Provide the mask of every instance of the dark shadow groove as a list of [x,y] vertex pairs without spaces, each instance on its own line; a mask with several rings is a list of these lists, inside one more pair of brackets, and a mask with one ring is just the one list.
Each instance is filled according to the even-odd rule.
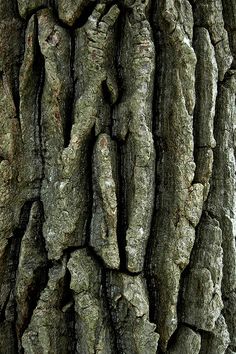
[[[188,264],[184,270],[182,272],[180,278],[179,286],[179,290],[177,302],[177,314],[178,322],[182,323],[182,319],[184,316],[184,311],[183,294],[184,294],[186,281],[189,276],[190,272],[190,264]],[[191,259],[191,256],[190,257]]]
[[105,80],[103,81],[102,82],[102,90],[104,101],[111,106],[112,104],[112,99],[111,94],[109,90],[107,85],[107,81]]
[[37,17],[35,18],[36,24],[36,37],[35,56],[34,56],[36,59],[34,63],[35,69],[39,71],[39,79],[38,90],[36,96],[36,123],[38,127],[39,153],[41,162],[41,174],[40,178],[39,195],[41,198],[41,192],[43,180],[45,176],[44,174],[45,166],[45,161],[43,143],[42,119],[41,110],[41,105],[44,86],[45,78],[45,60],[41,52],[38,39],[38,21]]
[[12,0],[12,4],[14,15],[15,16],[18,18],[20,18],[18,5],[18,1],[16,0]]
[[115,25],[115,51],[114,64],[116,72],[116,79],[118,90],[118,96],[116,102],[112,105],[111,114],[112,119],[111,126],[111,138],[116,142],[117,150],[117,239],[119,252],[120,264],[120,271],[126,272],[127,268],[126,251],[125,249],[126,245],[127,215],[126,196],[125,164],[125,148],[126,142],[119,139],[116,135],[116,125],[117,113],[117,109],[123,97],[124,91],[123,69],[121,63],[121,46],[123,38],[123,29],[125,24],[125,20],[126,12],[124,5],[120,4],[120,14],[117,21]]
[[168,342],[167,349],[167,351],[171,350],[172,346],[173,348],[176,343],[178,338],[179,324],[178,326],[174,332],[171,336]]
[[42,69],[41,71],[40,78],[39,87],[37,95],[38,118],[39,140],[39,148],[41,163],[41,171],[40,184],[39,193],[41,197],[41,192],[43,180],[45,176],[45,172],[44,174],[45,169],[45,165],[44,148],[43,138],[42,125],[41,108],[41,104],[43,92],[45,76],[44,61],[43,59]]
[[[97,5],[100,3],[99,0],[92,0],[82,8],[80,17],[76,20],[72,26],[67,26],[69,25],[64,24],[64,26],[75,29],[78,28],[80,28],[84,26],[93,12]],[[113,0],[102,4],[105,4],[105,9],[101,15],[102,18],[116,2],[117,1]]]
[[[31,202],[37,201],[39,205],[40,209],[40,217],[37,221],[37,224],[35,232],[35,237],[37,237],[37,242],[41,255],[45,255],[45,264],[35,270],[33,277],[33,281],[29,290],[28,297],[28,311],[27,316],[21,326],[17,326],[17,332],[18,338],[22,339],[21,338],[24,332],[28,327],[31,321],[34,310],[36,307],[41,294],[47,285],[48,281],[49,264],[47,254],[45,242],[43,235],[42,229],[44,220],[44,214],[43,205],[40,200],[37,199]],[[23,349],[21,351],[23,354]],[[23,237],[25,231],[22,236]]]
[[72,83],[72,91],[69,96],[67,101],[65,115],[66,115],[64,127],[64,148],[68,147],[71,137],[71,132],[74,121],[73,117],[74,109],[75,89],[75,77],[74,73],[75,71],[74,67],[75,63],[75,34],[73,29],[70,29],[69,34],[70,32],[71,44],[70,65],[70,72]]
[[102,268],[101,275],[101,283],[103,291],[103,297],[102,295],[104,306],[108,315],[107,318],[108,324],[109,322],[109,327],[111,332],[111,336],[113,340],[112,345],[113,345],[112,352],[112,353],[117,354],[119,354],[118,345],[118,340],[116,332],[114,323],[112,318],[111,309],[111,305],[109,300],[108,291],[107,289],[109,285],[108,282],[107,270],[104,268]]
[[126,239],[127,223],[126,188],[125,171],[124,160],[125,150],[124,152],[125,143],[117,142],[117,160],[118,166],[117,170],[118,174],[118,183],[117,206],[117,239],[119,252],[120,264],[120,271],[124,273],[127,269],[126,248]]
[[92,13],[99,2],[98,0],[94,1],[89,2],[82,10],[80,16],[71,27],[75,29],[75,28],[79,28],[83,27],[86,23],[89,17]]
[[75,325],[76,321],[75,316],[75,304],[73,295],[73,291],[70,289],[71,275],[68,269],[66,269],[66,271],[64,279],[63,286],[61,294],[62,294],[60,301],[59,307],[61,311],[65,313],[65,318],[67,329],[67,334],[69,339],[68,348],[68,353],[76,353],[76,332]]
[[[156,156],[155,169],[155,184],[153,213],[152,216],[150,234],[147,244],[144,267],[144,272],[147,283],[147,287],[149,299],[149,317],[151,322],[156,322],[156,317],[158,297],[158,288],[155,279],[155,270],[153,264],[155,258],[154,251],[157,235],[157,220],[158,216],[159,200],[158,196],[161,183],[161,164],[164,147],[160,132],[160,116],[159,107],[160,85],[160,80],[162,64],[161,59],[161,52],[162,48],[161,43],[162,39],[160,30],[156,21],[156,14],[158,10],[158,4],[152,0],[149,12],[149,19],[152,32],[155,51],[155,68],[153,92],[153,97],[152,108],[153,112],[152,117],[152,129]],[[158,353],[161,354],[160,348]]]
[[94,259],[101,269],[105,269],[105,265],[103,260],[101,256],[94,250],[92,246],[88,245],[86,247],[88,254],[92,257],[90,258]]
[[[20,213],[19,222],[19,226],[14,229],[12,238],[9,241],[9,246],[10,248],[9,255],[11,267],[12,268],[8,270],[11,272],[11,289],[15,289],[16,281],[16,277],[19,261],[20,249],[21,245],[21,241],[26,230],[29,220],[31,208],[34,200],[29,200],[24,203],[21,209]],[[18,332],[16,324],[17,318],[17,307],[15,297],[13,303],[14,309],[14,340],[16,343],[17,349],[17,353],[21,353],[21,348],[18,347],[17,340],[18,336]]]
[[[25,43],[24,45],[25,35],[25,28],[24,21],[20,21],[20,24],[16,24],[15,26],[18,27],[19,35],[18,40],[20,41],[15,43],[10,43],[9,45],[19,46],[19,50],[16,57],[14,59],[13,54],[11,54],[12,56],[11,60],[12,60],[11,68],[8,67],[7,70],[11,69],[10,70],[10,77],[9,77],[11,84],[12,96],[15,108],[15,117],[19,122],[19,126],[20,124],[20,100],[19,85],[20,87],[19,78],[20,68],[22,64],[24,55],[24,49]],[[18,21],[22,18],[19,17],[18,11],[16,8],[15,11],[16,17]],[[13,38],[9,40],[13,42],[17,39]],[[16,50],[13,46],[12,51]]]
[[40,6],[39,6],[28,12],[27,16],[24,18],[26,19],[22,18],[26,23],[28,23],[31,17],[41,10],[46,9],[49,7],[46,5],[42,5]]

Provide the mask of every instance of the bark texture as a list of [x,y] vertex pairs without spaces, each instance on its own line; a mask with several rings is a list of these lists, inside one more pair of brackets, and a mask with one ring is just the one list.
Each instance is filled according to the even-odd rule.
[[0,0],[0,354],[63,354],[67,353],[96,354],[231,354],[236,353],[236,139],[236,2],[232,0],[54,0]]

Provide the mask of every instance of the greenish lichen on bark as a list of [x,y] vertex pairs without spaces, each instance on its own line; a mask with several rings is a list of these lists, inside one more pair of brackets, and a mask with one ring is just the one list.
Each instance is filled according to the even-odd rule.
[[94,177],[93,214],[91,224],[90,244],[105,263],[106,267],[114,269],[119,269],[120,264],[119,253],[119,249],[117,239],[117,189],[115,181],[117,180],[116,163],[115,158],[116,154],[114,142],[110,139],[109,135],[104,134],[100,134],[95,144],[94,149],[93,164],[94,162]]
[[68,268],[71,274],[71,281],[70,286],[74,294],[76,318],[76,325],[77,352],[90,353],[114,353],[114,346],[105,306],[103,299],[104,295],[104,290],[101,286],[102,269],[93,258],[86,249],[81,249],[73,252],[68,264]]
[[198,354],[200,353],[201,345],[201,338],[200,334],[197,333],[188,327],[184,326],[181,326],[177,331],[176,338],[175,342],[167,352],[169,354],[180,354],[186,352],[190,354]]
[[121,353],[139,354],[143,353],[147,354],[148,353],[152,354],[156,353],[159,336],[155,331],[155,325],[149,322],[149,308],[148,299],[145,281],[141,275],[136,276],[132,276],[125,274],[109,271],[109,288],[108,295],[110,299],[112,317],[114,320],[115,330],[117,331],[118,341],[118,352]]
[[236,292],[235,199],[236,53],[236,5],[232,0],[136,0],[132,1],[84,0],[0,0],[0,337],[0,353],[11,353],[156,354],[231,354],[236,352]]
[[125,238],[126,246],[125,246],[127,269],[131,272],[139,272],[143,270],[143,266],[146,247],[147,242],[150,231],[154,197],[154,185],[155,155],[154,144],[152,134],[152,104],[154,71],[155,55],[151,29],[145,13],[147,4],[140,1],[134,7],[130,6],[130,11],[124,19],[124,28],[123,39],[120,50],[120,64],[123,68],[123,76],[125,91],[119,103],[116,108],[115,115],[116,120],[113,131],[116,137],[124,143],[122,148],[124,152],[123,167],[123,171],[125,178],[125,191],[127,227]]

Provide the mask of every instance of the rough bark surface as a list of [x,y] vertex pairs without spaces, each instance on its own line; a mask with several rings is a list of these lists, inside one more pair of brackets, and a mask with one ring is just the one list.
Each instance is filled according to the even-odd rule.
[[98,0],[0,0],[0,354],[63,354],[68,353],[93,354],[232,354],[236,352],[236,134],[236,2],[232,0]]

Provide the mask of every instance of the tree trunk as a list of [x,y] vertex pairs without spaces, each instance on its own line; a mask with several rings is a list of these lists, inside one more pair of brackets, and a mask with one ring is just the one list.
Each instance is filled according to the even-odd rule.
[[235,159],[236,95],[236,2],[232,0],[128,0],[124,1],[60,0],[0,0],[0,231],[0,353],[101,354],[231,354],[236,353],[236,164]]

